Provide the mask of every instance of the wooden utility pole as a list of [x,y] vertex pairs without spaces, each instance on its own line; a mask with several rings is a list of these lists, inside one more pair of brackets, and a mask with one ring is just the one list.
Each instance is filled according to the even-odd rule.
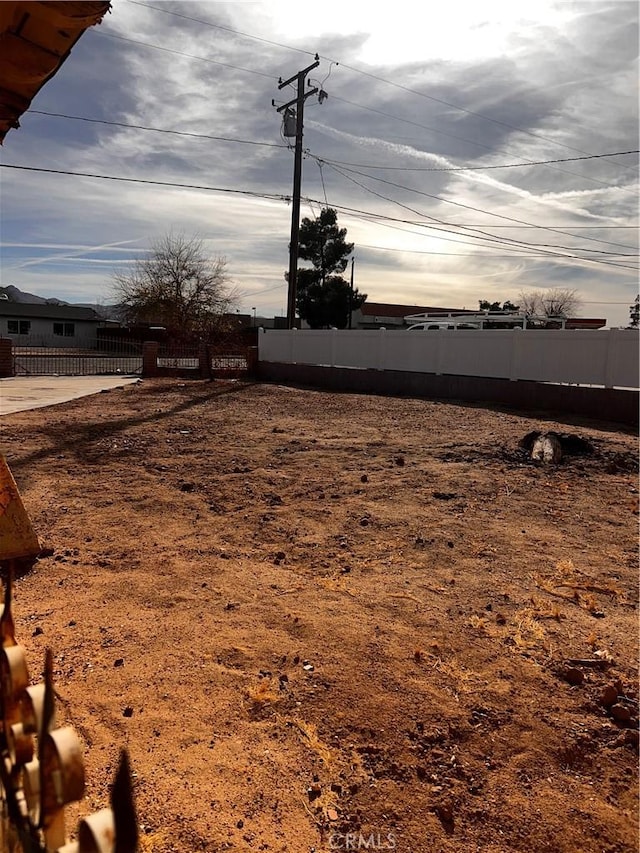
[[307,74],[319,65],[319,59],[316,53],[316,61],[284,82],[280,79],[278,88],[281,89],[297,80],[297,97],[277,108],[278,113],[288,110],[295,104],[296,127],[291,228],[289,255],[287,316],[287,328],[293,328],[296,310],[297,271],[301,183],[302,169],[303,116],[305,99],[319,92],[317,88],[304,91]]
[[355,256],[352,256],[351,261],[350,289],[349,294],[349,307],[348,324],[348,328],[351,329],[352,327],[353,298],[354,290],[354,268]]

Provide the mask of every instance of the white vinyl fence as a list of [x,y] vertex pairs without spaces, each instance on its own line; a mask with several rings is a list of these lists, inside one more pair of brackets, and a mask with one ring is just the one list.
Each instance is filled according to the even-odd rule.
[[635,330],[465,330],[389,331],[381,330],[262,330],[259,336],[259,361],[291,363],[363,369],[389,370],[485,377],[636,389],[639,385],[639,333]]

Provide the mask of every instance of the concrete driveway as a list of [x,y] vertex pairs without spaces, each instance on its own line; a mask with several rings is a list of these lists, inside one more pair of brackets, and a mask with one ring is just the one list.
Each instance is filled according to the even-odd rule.
[[97,393],[104,390],[120,387],[141,381],[138,377],[104,376],[37,376],[33,377],[16,377],[0,379],[0,416],[15,412],[49,406]]

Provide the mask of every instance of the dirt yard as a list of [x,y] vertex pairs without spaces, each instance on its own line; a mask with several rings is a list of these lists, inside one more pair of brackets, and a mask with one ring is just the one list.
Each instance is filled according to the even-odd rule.
[[[600,425],[557,423],[515,413],[420,400],[332,394],[252,383],[146,380],[137,385],[3,419],[2,446],[47,555],[16,586],[16,628],[37,681],[46,646],[54,649],[59,721],[73,723],[85,744],[88,790],[82,813],[105,806],[120,746],[130,748],[144,851],[306,851],[381,849],[410,853],[490,852],[616,853],[637,850],[638,437]],[[592,455],[567,457],[558,467],[533,463],[517,443],[534,428],[574,433],[594,445]]]

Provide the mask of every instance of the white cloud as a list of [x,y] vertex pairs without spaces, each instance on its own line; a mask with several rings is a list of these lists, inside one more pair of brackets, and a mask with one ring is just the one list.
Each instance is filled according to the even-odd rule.
[[[440,5],[397,2],[393,8],[329,0],[321,6],[275,2],[162,4],[162,8],[338,59],[338,66],[322,62],[316,73],[330,95],[321,108],[309,99],[304,144],[325,160],[450,168],[457,165],[551,159],[638,148],[637,68],[631,37],[638,13],[633,3],[453,3]],[[444,199],[431,198],[352,174],[377,195],[306,159],[302,194],[338,206],[413,221],[419,216],[380,195],[453,225],[448,233],[388,221],[389,228],[344,211],[338,213],[355,245],[386,246],[396,252],[362,250],[358,285],[374,301],[450,303],[454,298],[474,307],[480,297],[512,298],[521,287],[548,286],[569,280],[594,301],[627,302],[638,286],[635,270],[565,259],[522,257],[503,246],[459,233],[465,223],[505,239],[623,252],[638,239],[631,226],[637,213],[637,158],[628,157],[488,172],[369,171],[371,175]],[[170,228],[200,233],[213,253],[227,256],[232,277],[249,304],[280,314],[286,297],[283,274],[288,262],[290,207],[287,203],[220,193],[1,170],[4,282],[42,295],[87,301],[109,292],[111,272]],[[33,109],[279,144],[280,118],[270,103],[292,95],[277,89],[277,76],[291,74],[312,60],[306,55],[118,0],[102,26],[82,37],[64,66],[35,99]],[[290,151],[77,122],[27,113],[20,130],[9,133],[2,162],[287,195],[291,194],[292,158]],[[214,60],[205,62],[109,37],[107,33]],[[576,237],[517,226],[494,214],[571,232]],[[626,306],[600,307],[620,324],[627,318]],[[468,253],[467,257],[417,254],[417,251]],[[611,262],[633,267],[634,260],[610,258]],[[392,87],[347,65],[397,84]]]

